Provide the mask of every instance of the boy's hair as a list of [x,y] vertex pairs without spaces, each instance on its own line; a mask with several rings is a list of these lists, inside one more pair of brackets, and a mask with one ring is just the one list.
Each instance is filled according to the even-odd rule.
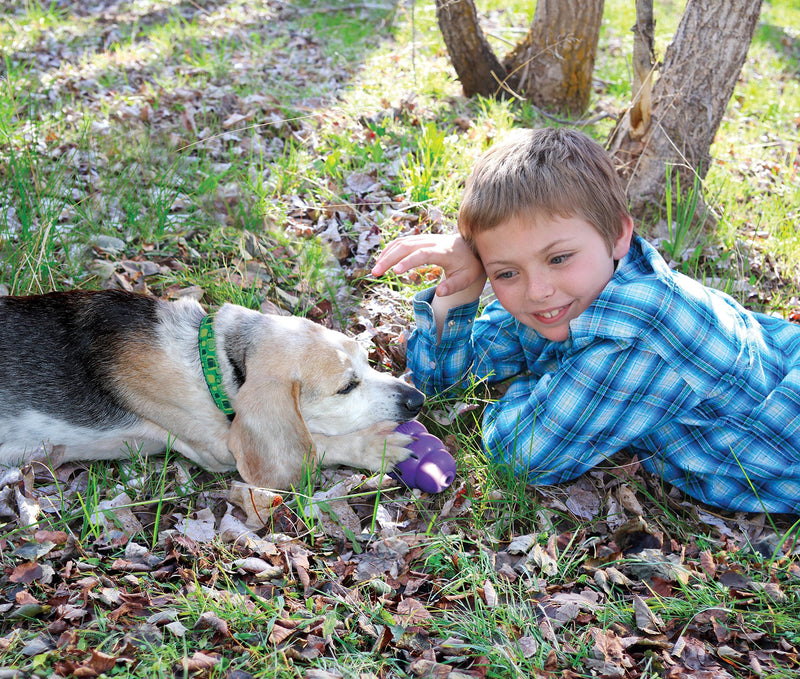
[[475,234],[492,229],[510,218],[529,215],[534,221],[539,216],[579,217],[594,226],[603,238],[610,252],[621,231],[623,217],[629,214],[625,191],[608,154],[599,144],[585,135],[572,129],[541,128],[517,131],[487,151],[480,157],[467,181],[458,216],[458,228],[462,237],[472,246]]

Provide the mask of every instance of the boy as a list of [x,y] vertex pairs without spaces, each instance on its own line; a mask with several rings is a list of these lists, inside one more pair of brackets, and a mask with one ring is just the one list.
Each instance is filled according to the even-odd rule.
[[[504,396],[485,410],[483,429],[484,446],[494,458],[513,465],[533,483],[551,484],[571,480],[622,449],[639,455],[643,466],[702,502],[734,510],[800,513],[800,326],[747,310],[727,296],[671,270],[652,246],[634,234],[624,190],[604,149],[584,135],[568,129],[527,130],[490,149],[479,159],[467,183],[458,217],[459,235],[420,235],[398,239],[387,246],[372,270],[377,276],[392,268],[397,274],[428,263],[442,267],[445,276],[436,288],[418,293],[413,304],[418,325],[408,343],[408,363],[417,386],[430,395],[462,382],[470,375],[493,382],[515,377]],[[478,301],[487,277],[496,297],[476,320]]]

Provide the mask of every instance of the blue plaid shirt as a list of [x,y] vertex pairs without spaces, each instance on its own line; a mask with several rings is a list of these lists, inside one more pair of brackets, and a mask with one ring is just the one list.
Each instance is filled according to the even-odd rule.
[[800,513],[800,325],[746,310],[730,297],[669,269],[657,251],[647,242],[635,236],[630,252],[620,262],[610,282],[590,307],[570,324],[570,338],[563,342],[549,341],[516,320],[495,301],[489,304],[477,319],[478,302],[449,310],[439,344],[431,307],[432,290],[421,291],[413,300],[418,325],[408,342],[408,364],[417,386],[430,395],[475,378],[496,382],[515,377],[504,396],[486,408],[483,426],[484,445],[493,458],[513,465],[533,483],[552,484],[575,478],[622,449],[639,455],[643,466],[703,502],[734,510]]

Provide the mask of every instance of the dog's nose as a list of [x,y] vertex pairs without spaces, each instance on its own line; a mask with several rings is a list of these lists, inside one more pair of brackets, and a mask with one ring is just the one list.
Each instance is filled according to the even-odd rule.
[[409,419],[415,417],[421,409],[425,401],[425,395],[414,387],[406,386],[406,387],[401,395],[401,406],[408,414]]

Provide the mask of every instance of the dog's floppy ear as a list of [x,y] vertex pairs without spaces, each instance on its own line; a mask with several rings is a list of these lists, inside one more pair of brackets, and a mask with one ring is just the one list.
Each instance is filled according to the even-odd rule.
[[286,489],[300,482],[304,462],[314,459],[313,441],[299,410],[300,383],[296,381],[283,381],[254,375],[249,370],[247,379],[238,392],[234,404],[236,412],[228,437],[227,444],[236,461],[238,471],[246,483],[256,486],[279,489]]

